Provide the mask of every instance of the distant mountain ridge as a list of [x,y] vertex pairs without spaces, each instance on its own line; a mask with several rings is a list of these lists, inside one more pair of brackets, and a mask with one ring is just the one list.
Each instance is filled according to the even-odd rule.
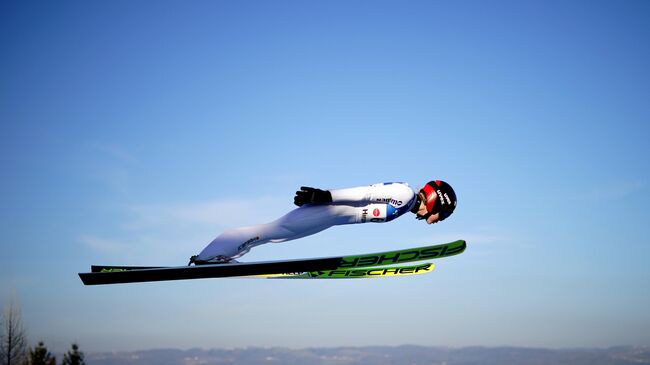
[[271,348],[213,349],[209,350],[199,349],[180,350],[166,349],[126,352],[102,353],[86,353],[86,363],[94,365],[230,365],[273,365],[277,364],[290,365],[473,365],[542,365],[546,364],[561,365],[635,365],[650,364],[650,347],[614,347],[602,349],[554,349],[507,347],[468,347],[460,348],[412,346],[407,345],[394,347],[382,346],[364,347],[310,348],[303,349]]

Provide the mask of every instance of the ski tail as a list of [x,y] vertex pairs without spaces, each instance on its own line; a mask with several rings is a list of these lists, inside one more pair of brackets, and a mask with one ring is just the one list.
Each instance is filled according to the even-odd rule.
[[159,269],[164,268],[164,266],[123,266],[101,265],[91,265],[91,272],[94,273],[118,272],[125,271],[136,270]]

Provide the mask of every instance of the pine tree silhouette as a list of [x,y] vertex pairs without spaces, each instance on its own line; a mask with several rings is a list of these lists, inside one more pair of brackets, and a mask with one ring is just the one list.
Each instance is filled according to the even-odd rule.
[[62,365],[85,365],[83,352],[80,352],[77,344],[72,344],[72,349],[67,352],[64,356],[63,360]]
[[28,365],[55,365],[56,363],[55,357],[51,355],[51,354],[47,349],[42,341],[33,349],[29,349]]

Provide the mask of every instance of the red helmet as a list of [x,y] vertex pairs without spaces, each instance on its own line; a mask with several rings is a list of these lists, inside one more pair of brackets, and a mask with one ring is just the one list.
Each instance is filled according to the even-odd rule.
[[420,191],[424,196],[424,200],[425,206],[428,213],[424,216],[417,218],[426,219],[432,215],[438,213],[439,215],[439,222],[445,219],[450,215],[451,215],[456,207],[457,201],[456,195],[452,187],[446,182],[439,180],[435,180],[427,183]]

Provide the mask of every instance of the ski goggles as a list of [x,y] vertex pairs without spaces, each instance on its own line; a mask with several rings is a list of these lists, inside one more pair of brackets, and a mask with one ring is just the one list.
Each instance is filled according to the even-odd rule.
[[[439,217],[437,221],[443,221],[451,215],[452,211],[446,210],[437,198],[433,203],[429,203],[426,207],[427,209],[427,213],[423,215],[416,215],[416,219],[421,220],[426,220],[430,217],[435,214],[439,214]],[[423,201],[424,195],[420,192],[417,204]]]

